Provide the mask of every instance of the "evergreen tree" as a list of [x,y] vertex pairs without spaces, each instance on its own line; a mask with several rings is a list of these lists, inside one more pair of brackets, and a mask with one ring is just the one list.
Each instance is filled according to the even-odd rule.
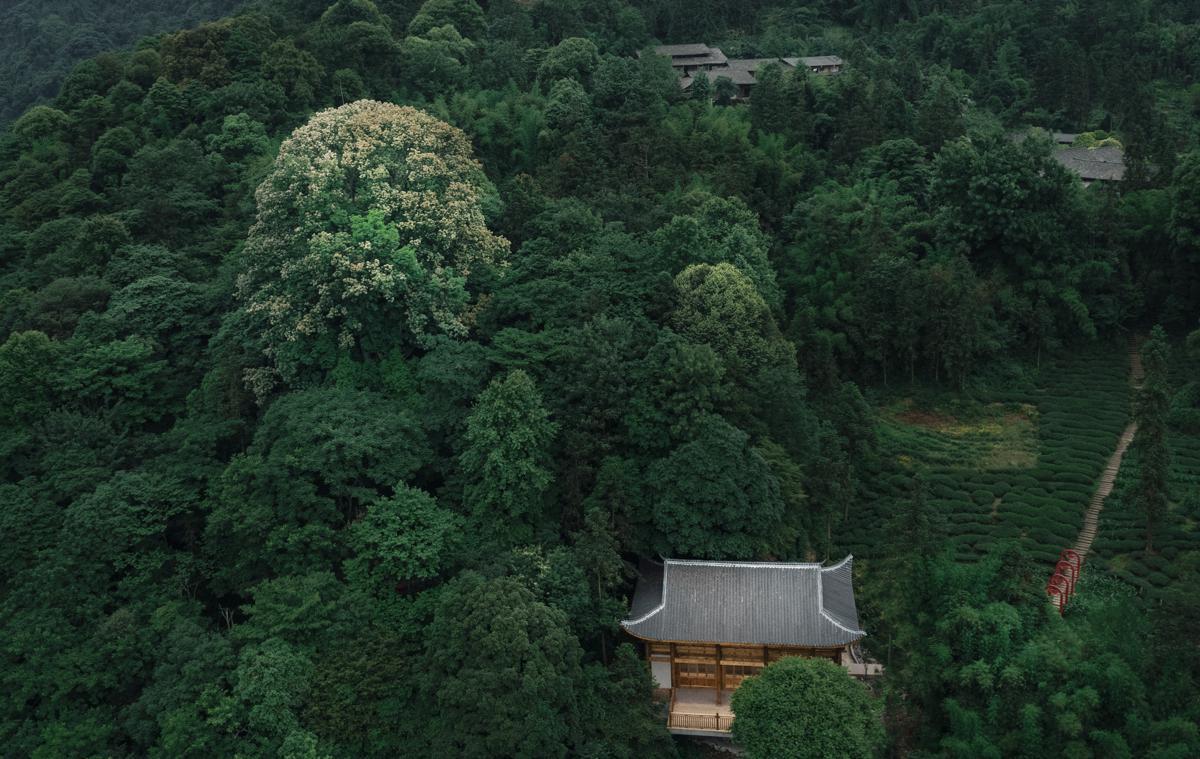
[[1143,384],[1137,395],[1135,417],[1138,427],[1134,442],[1138,463],[1137,477],[1133,493],[1134,500],[1145,517],[1145,547],[1147,552],[1154,551],[1154,531],[1168,509],[1170,453],[1166,437],[1169,402],[1167,371],[1169,348],[1165,331],[1159,326],[1155,326],[1141,349],[1141,357],[1144,374]]
[[421,687],[431,722],[429,736],[433,755],[487,758],[497,756],[567,756],[572,742],[581,732],[578,710],[581,652],[562,611],[539,602],[530,591],[511,578],[486,579],[466,571],[440,591],[434,615],[426,630]]
[[553,478],[549,469],[550,447],[557,432],[557,425],[551,421],[533,380],[523,370],[515,370],[504,376],[495,378],[479,396],[467,422],[465,448],[458,458],[464,483],[463,501],[475,538],[486,544],[501,547],[517,545],[532,539],[535,526],[540,523],[544,508],[543,497]]

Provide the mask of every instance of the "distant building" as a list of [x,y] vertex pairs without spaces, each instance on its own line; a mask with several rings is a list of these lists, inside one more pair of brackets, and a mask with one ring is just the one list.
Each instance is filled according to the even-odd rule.
[[1081,177],[1085,186],[1098,182],[1119,182],[1124,180],[1126,169],[1123,150],[1119,145],[1102,145],[1097,147],[1066,147],[1054,151],[1053,156],[1061,165]]
[[[718,78],[725,78],[730,80],[736,87],[735,99],[744,99],[749,97],[750,89],[757,83],[752,71],[736,66],[728,65],[708,70],[704,73],[714,85]],[[685,76],[680,78],[680,87],[686,91],[690,88],[695,78],[700,72],[693,75]],[[742,63],[742,61],[732,60],[727,62],[733,64]]]
[[711,48],[704,44],[694,44],[666,45],[655,48],[657,54],[671,59],[671,64],[682,77],[702,70],[707,71],[715,67],[723,66],[728,62],[726,57],[718,48]]
[[694,44],[666,45],[655,48],[655,52],[659,55],[670,58],[672,66],[680,76],[680,85],[685,91],[690,87],[698,73],[704,72],[714,84],[718,78],[727,78],[737,87],[737,99],[748,98],[751,90],[756,83],[755,73],[760,68],[770,64],[777,64],[784,68],[805,68],[811,73],[819,75],[831,75],[840,73],[844,64],[840,57],[831,56],[728,59],[720,49],[698,43]]
[[1115,138],[1109,137],[1098,139],[1095,133],[1080,134],[1051,131],[1036,127],[1010,131],[1009,138],[1016,143],[1020,143],[1034,136],[1050,139],[1055,145],[1052,156],[1061,165],[1081,178],[1085,187],[1095,182],[1109,183],[1124,181],[1126,169],[1123,148]]
[[827,75],[840,73],[844,61],[839,56],[810,56],[812,57],[786,58],[780,59],[792,67],[805,67],[812,73],[823,75]]
[[743,562],[667,560],[661,564],[643,560],[629,618],[620,624],[627,633],[645,642],[646,657],[660,697],[669,701],[668,729],[676,733],[696,735],[727,735],[735,718],[730,706],[732,693],[744,680],[757,674],[769,663],[788,656],[829,659],[851,670],[852,646],[864,637],[858,617],[852,583],[852,557],[827,568],[815,563]]

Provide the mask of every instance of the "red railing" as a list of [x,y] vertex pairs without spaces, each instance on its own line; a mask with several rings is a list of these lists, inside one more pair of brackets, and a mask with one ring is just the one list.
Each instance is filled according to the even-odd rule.
[[1046,586],[1046,591],[1051,600],[1062,614],[1074,592],[1082,570],[1083,561],[1081,556],[1075,551],[1071,549],[1064,549],[1061,553],[1055,569]]

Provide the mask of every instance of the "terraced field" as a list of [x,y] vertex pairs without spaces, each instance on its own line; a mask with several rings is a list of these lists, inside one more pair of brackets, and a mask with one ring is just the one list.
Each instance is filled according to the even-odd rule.
[[1181,552],[1200,549],[1200,532],[1197,528],[1197,518],[1200,514],[1200,436],[1172,432],[1168,439],[1172,454],[1170,485],[1172,500],[1168,514],[1156,531],[1153,554],[1145,551],[1144,517],[1134,503],[1129,490],[1137,474],[1137,452],[1131,450],[1118,476],[1116,487],[1101,513],[1099,534],[1093,548],[1091,560],[1093,564],[1105,567],[1115,576],[1140,588],[1150,597],[1177,577],[1174,562]]
[[[1129,490],[1138,472],[1136,449],[1130,451],[1118,476],[1113,495],[1108,500],[1100,517],[1099,531],[1091,559],[1093,566],[1106,568],[1113,575],[1140,588],[1150,597],[1177,577],[1175,561],[1182,552],[1200,550],[1200,435],[1172,429],[1168,437],[1171,454],[1170,483],[1171,501],[1168,513],[1157,530],[1152,554],[1145,551],[1144,517],[1134,503]],[[1200,357],[1188,357],[1185,346],[1178,342],[1172,347],[1171,386],[1178,389],[1200,375]]]
[[944,515],[949,536],[959,557],[968,561],[1000,539],[1022,539],[1034,559],[1049,563],[1076,540],[1092,490],[1128,419],[1130,404],[1127,347],[1119,341],[1077,350],[1044,365],[1035,378],[972,404],[958,406],[950,396],[929,408],[916,408],[902,400],[881,409],[881,442],[886,470],[872,482],[850,524],[844,525],[837,536],[841,546],[866,557],[879,542],[897,499],[905,497],[914,471],[925,471],[931,503]]

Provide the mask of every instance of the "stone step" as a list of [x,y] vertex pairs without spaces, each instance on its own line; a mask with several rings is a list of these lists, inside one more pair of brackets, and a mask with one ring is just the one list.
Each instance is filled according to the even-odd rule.
[[[1112,491],[1124,456],[1136,435],[1137,425],[1135,421],[1131,420],[1118,438],[1118,443],[1096,484],[1095,491],[1089,501],[1082,525],[1073,549],[1082,559],[1086,559],[1098,531],[1099,515],[1105,501]],[[1128,342],[1128,352],[1130,384],[1139,389],[1143,372],[1140,359],[1140,339],[1132,335]]]

